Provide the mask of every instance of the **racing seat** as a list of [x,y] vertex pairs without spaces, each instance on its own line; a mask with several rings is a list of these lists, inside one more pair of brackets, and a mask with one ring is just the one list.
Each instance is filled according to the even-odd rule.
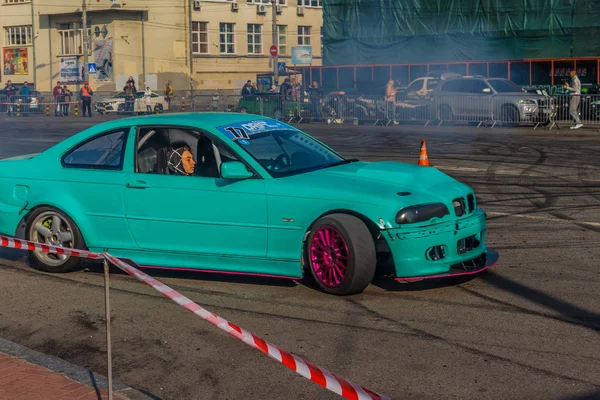
[[200,136],[197,145],[197,155],[195,171],[195,175],[199,176],[217,178],[219,177],[219,169],[213,146],[211,139],[205,136]]

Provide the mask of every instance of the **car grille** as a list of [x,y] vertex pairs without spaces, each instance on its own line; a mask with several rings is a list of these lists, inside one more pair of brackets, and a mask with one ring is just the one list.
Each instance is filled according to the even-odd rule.
[[457,252],[459,255],[464,254],[475,249],[480,246],[480,241],[478,240],[477,235],[473,235],[466,238],[462,239],[460,239],[457,243]]
[[461,197],[454,199],[452,203],[454,208],[455,216],[459,217],[471,214],[475,211],[476,204],[475,203],[475,198],[473,194],[469,194],[465,198]]

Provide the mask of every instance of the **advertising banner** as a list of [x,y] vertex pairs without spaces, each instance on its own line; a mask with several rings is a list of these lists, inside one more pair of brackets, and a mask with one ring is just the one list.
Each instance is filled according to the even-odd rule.
[[293,46],[291,49],[291,60],[293,65],[312,64],[312,46]]
[[60,62],[60,81],[62,82],[75,84],[76,83],[83,83],[83,57],[71,56],[73,57],[61,57]]
[[3,51],[3,71],[5,75],[28,75],[28,48],[4,48]]
[[96,76],[96,81],[113,81],[113,66],[112,62],[113,48],[112,50],[113,45],[112,40],[94,40],[94,61],[96,64],[97,69]]

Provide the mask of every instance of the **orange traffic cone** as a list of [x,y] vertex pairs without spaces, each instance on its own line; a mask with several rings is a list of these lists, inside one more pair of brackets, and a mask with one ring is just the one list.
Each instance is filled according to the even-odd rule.
[[420,153],[418,165],[423,166],[429,166],[429,162],[426,147],[426,143],[425,139],[422,139]]

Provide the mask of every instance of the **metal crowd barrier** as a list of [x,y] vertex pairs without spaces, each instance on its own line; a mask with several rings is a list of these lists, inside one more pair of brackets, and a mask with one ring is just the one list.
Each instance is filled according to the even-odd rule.
[[[577,105],[577,113],[583,125],[600,125],[600,95],[594,94],[571,95],[567,94],[548,95],[539,90],[537,93],[496,95],[487,93],[458,95],[432,96],[405,95],[390,101],[379,95],[358,95],[335,92],[316,98],[305,93],[295,96],[283,96],[278,93],[244,96],[218,93],[190,95],[183,92],[174,94],[170,99],[164,96],[147,98],[142,96],[129,101],[112,93],[96,92],[92,100],[92,109],[95,114],[139,115],[194,111],[199,112],[221,111],[243,113],[265,116],[292,123],[316,122],[385,125],[420,123],[425,125],[460,124],[466,123],[476,126],[532,126],[538,128],[552,129],[567,125],[574,125],[574,118],[570,110]],[[53,116],[81,115],[81,101],[78,96],[54,98],[50,92],[35,96],[10,96],[0,95],[0,112],[18,116],[37,114]]]

